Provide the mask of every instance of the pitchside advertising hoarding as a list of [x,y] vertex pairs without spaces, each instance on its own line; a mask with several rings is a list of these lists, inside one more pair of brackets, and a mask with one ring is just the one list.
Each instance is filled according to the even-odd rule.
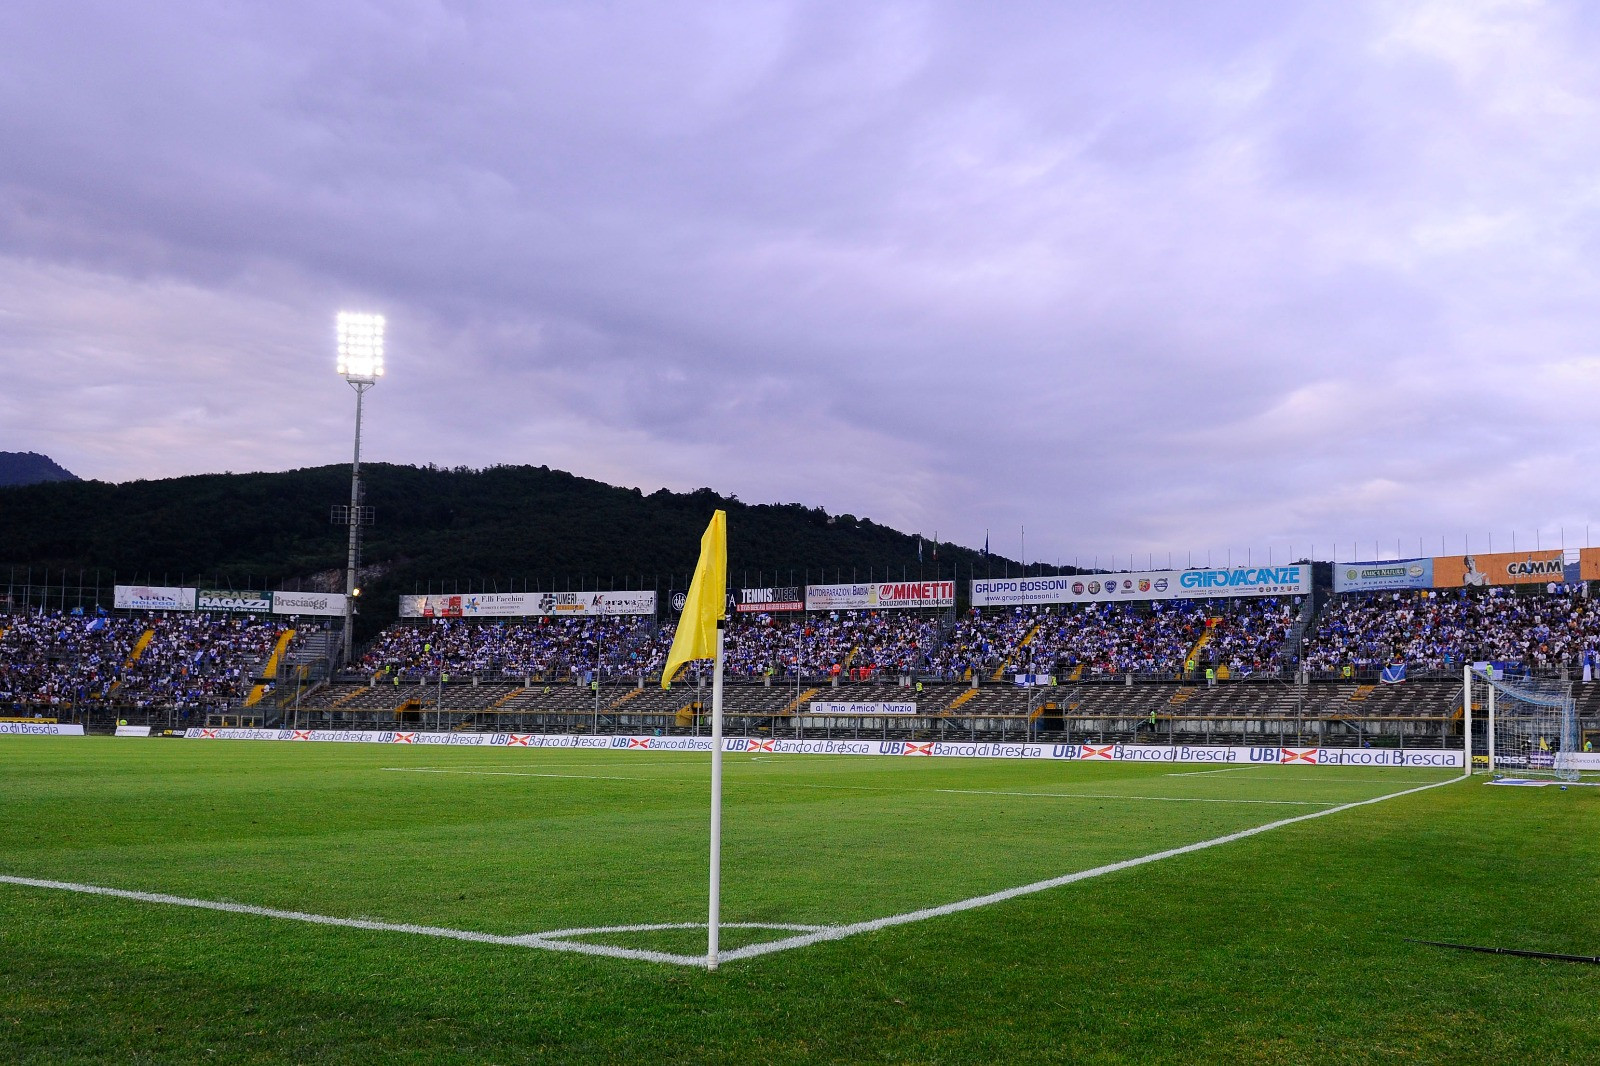
[[1060,577],[981,579],[972,581],[971,604],[976,607],[1095,602],[1132,602],[1136,601],[1308,594],[1311,590],[1311,568],[1307,563],[1281,566],[1122,573]]
[[[1016,759],[1103,762],[1190,763],[1219,765],[1264,765],[1462,768],[1462,751],[1258,746],[1238,746],[847,740],[837,739],[725,738],[722,750],[733,753],[814,754],[907,757]],[[508,733],[447,733],[415,731],[307,730],[194,727],[184,733],[188,739],[507,747],[604,749],[624,751],[712,751],[709,737],[686,736],[594,735]]]
[[656,591],[482,593],[451,595],[404,595],[400,597],[400,618],[460,617],[467,618],[573,616],[654,616],[657,609]]
[[830,585],[807,585],[805,591],[805,610],[812,611],[953,607],[955,600],[955,581],[917,581],[909,582],[854,583]]
[[1334,592],[1346,592],[1433,588],[1434,578],[1434,560],[1430,558],[1341,562],[1333,564]]
[[736,611],[741,613],[762,612],[788,612],[803,611],[806,607],[804,589],[798,585],[784,587],[744,588],[739,590]]

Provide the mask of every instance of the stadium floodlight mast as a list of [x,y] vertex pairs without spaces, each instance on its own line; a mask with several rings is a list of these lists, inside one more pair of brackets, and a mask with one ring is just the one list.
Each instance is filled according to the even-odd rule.
[[370,521],[370,511],[361,504],[360,469],[362,414],[364,393],[375,385],[384,372],[384,338],[385,320],[382,315],[341,311],[336,318],[337,348],[337,371],[357,393],[350,505],[346,516],[349,526],[343,644],[343,662],[347,666],[354,660],[353,620],[358,589],[356,584],[359,561],[361,528],[365,521]]

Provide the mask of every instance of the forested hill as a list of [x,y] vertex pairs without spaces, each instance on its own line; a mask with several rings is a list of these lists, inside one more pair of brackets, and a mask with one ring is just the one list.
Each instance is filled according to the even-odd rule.
[[56,463],[48,456],[32,452],[12,452],[0,451],[0,486],[18,486],[40,483],[78,480],[76,476]]
[[[364,579],[367,624],[393,617],[395,595],[459,581],[460,590],[529,587],[682,588],[694,566],[701,534],[714,508],[728,510],[730,585],[759,585],[879,578],[962,576],[1018,572],[1016,563],[948,545],[925,543],[919,572],[916,537],[864,519],[796,505],[748,505],[705,489],[686,494],[619,488],[544,467],[502,466],[478,470],[372,464],[363,468],[367,504],[375,508],[376,523],[367,531],[362,561],[377,571]],[[0,565],[55,569],[115,571],[118,580],[249,588],[292,587],[344,566],[346,529],[330,523],[330,507],[349,500],[349,466],[330,466],[277,473],[225,474],[126,483],[72,482],[0,489]]]

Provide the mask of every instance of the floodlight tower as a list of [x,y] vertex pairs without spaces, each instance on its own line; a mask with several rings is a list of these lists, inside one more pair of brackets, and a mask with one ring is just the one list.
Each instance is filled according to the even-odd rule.
[[[360,482],[361,430],[364,392],[375,385],[384,372],[383,347],[385,321],[382,315],[341,312],[337,316],[337,371],[356,392],[355,440],[350,503],[343,517],[349,527],[343,645],[343,662],[347,666],[354,660],[353,617],[358,590],[356,585],[362,526],[371,522],[371,508],[363,506]],[[340,518],[336,507],[335,520]]]

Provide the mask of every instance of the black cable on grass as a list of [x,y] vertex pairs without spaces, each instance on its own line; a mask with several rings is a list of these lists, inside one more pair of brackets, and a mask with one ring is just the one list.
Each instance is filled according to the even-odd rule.
[[1600,965],[1600,956],[1592,956],[1546,952],[1523,949],[1470,945],[1405,938],[1406,942],[1465,951],[1574,962]]

